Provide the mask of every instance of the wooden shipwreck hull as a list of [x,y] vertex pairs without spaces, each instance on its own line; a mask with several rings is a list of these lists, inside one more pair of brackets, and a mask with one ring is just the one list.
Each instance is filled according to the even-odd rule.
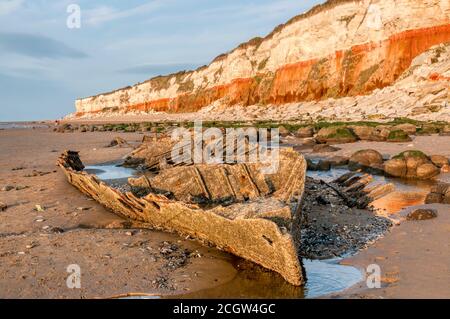
[[267,175],[261,173],[259,164],[238,164],[190,165],[165,169],[151,177],[146,176],[128,181],[131,186],[145,189],[144,196],[131,192],[122,192],[101,181],[95,176],[86,172],[77,152],[67,151],[59,157],[58,164],[66,175],[70,183],[81,191],[120,216],[146,223],[152,228],[191,236],[204,243],[212,244],[220,249],[249,260],[278,273],[288,282],[297,286],[303,283],[302,269],[298,254],[300,239],[301,207],[306,175],[306,161],[302,156],[291,149],[281,149],[278,173]]

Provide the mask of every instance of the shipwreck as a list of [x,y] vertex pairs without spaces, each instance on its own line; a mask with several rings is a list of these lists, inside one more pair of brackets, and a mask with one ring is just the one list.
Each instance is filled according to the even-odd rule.
[[[280,274],[288,282],[299,287],[304,281],[299,254],[302,199],[304,191],[307,164],[303,156],[289,148],[279,150],[279,169],[274,174],[263,174],[260,163],[211,164],[169,165],[165,160],[166,152],[159,153],[164,155],[147,161],[147,168],[152,170],[153,174],[129,179],[130,191],[121,191],[102,181],[97,177],[84,171],[84,167],[77,152],[67,151],[60,156],[58,163],[72,185],[118,215],[130,219],[145,223],[150,228],[177,233],[184,236],[191,236],[199,241],[253,262]],[[167,165],[159,165],[162,161]]]

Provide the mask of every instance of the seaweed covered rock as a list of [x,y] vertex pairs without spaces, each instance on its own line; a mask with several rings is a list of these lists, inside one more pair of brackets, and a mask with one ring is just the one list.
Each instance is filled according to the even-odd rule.
[[352,143],[358,140],[357,136],[353,132],[353,131],[348,128],[344,127],[326,127],[328,128],[323,128],[317,133],[316,139],[319,143],[328,144],[337,144]]
[[389,160],[384,164],[384,170],[386,174],[395,177],[417,179],[429,179],[437,176],[440,172],[439,168],[434,165],[431,161],[427,155],[420,151],[415,150],[413,151],[407,151],[401,153]]
[[406,218],[409,221],[417,221],[433,219],[437,217],[437,211],[434,209],[416,209],[408,214]]
[[387,138],[387,141],[390,142],[396,142],[400,143],[405,142],[409,142],[413,140],[411,138],[405,131],[401,130],[394,130],[390,132]]

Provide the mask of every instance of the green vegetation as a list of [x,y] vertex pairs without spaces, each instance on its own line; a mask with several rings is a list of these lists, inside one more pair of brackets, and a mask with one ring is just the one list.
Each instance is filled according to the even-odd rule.
[[339,128],[337,128],[335,132],[326,136],[326,138],[332,139],[333,138],[352,138],[357,139],[357,138],[351,130],[347,128],[343,127]]
[[393,159],[404,159],[408,157],[419,158],[428,158],[428,156],[424,153],[422,151],[416,150],[412,150],[410,151],[406,151],[399,154],[393,157]]
[[408,141],[410,138],[408,134],[402,130],[395,130],[390,132],[387,138],[388,142],[389,140],[402,141]]

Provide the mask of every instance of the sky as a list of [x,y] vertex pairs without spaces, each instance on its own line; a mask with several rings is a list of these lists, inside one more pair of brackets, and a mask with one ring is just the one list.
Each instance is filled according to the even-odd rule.
[[[9,121],[56,119],[75,111],[74,103],[77,98],[90,96],[141,82],[155,76],[198,67],[209,63],[217,56],[256,36],[264,36],[280,24],[305,11],[324,0],[195,0],[108,0],[0,0],[0,122]],[[67,27],[77,21],[71,10],[74,4],[80,8],[80,28]]]

